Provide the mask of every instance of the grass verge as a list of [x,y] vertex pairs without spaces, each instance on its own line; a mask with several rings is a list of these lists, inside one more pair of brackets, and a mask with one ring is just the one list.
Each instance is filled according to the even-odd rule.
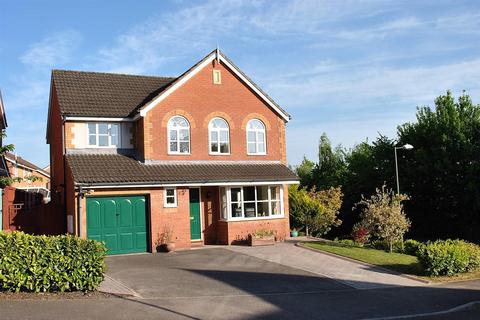
[[412,275],[429,281],[436,282],[462,281],[476,279],[480,278],[480,270],[477,271],[450,276],[432,277],[426,276],[424,270],[417,257],[405,254],[397,253],[391,253],[375,249],[346,246],[338,244],[331,244],[327,242],[308,242],[303,244],[308,247],[346,257],[395,271],[399,272],[403,274]]

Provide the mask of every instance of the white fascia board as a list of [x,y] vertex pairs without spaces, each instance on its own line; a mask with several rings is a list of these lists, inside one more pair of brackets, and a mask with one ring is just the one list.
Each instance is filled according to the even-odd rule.
[[163,92],[156,98],[150,102],[140,110],[140,116],[144,117],[149,111],[166,98],[177,89],[185,83],[215,59],[215,53],[213,53],[208,57],[201,63],[192,70],[181,79],[169,88],[164,92]]
[[267,97],[259,90],[258,90],[256,86],[251,83],[241,72],[226,59],[220,54],[219,56],[221,61],[230,69],[245,83],[257,94],[271,107],[279,114],[281,115],[283,119],[287,122],[290,120],[289,116],[286,114],[281,110]]
[[134,121],[134,119],[129,117],[120,118],[112,117],[80,117],[68,116],[64,119],[67,121],[83,121],[102,122],[130,122]]
[[[217,54],[214,51],[208,58],[192,70],[179,81],[172,86],[149,103],[140,110],[139,115],[143,117],[153,108],[186,82],[190,79],[207,65],[212,62],[216,58]],[[218,58],[244,82],[250,88],[257,94],[271,107],[287,122],[290,120],[289,116],[281,110],[267,97],[259,90],[234,66],[226,59],[225,59],[221,53],[218,53]],[[134,119],[135,120],[139,118],[136,115]]]
[[96,185],[80,184],[76,184],[76,185],[86,189],[105,189],[128,188],[142,188],[165,187],[177,187],[186,186],[190,187],[211,186],[241,186],[264,185],[284,185],[299,184],[299,181],[265,181],[263,182],[217,182],[195,183],[173,183],[151,184],[122,184],[114,185],[116,184],[108,185]]

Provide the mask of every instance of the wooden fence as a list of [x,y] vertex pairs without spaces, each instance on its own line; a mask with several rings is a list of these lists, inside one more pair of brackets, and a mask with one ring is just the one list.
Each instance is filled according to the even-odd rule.
[[66,217],[62,208],[51,202],[47,204],[43,203],[43,195],[39,193],[10,187],[3,188],[3,199],[2,207],[3,215],[2,220],[3,230],[8,230],[13,231],[17,230],[32,234],[44,234],[51,235],[62,234],[66,232]]

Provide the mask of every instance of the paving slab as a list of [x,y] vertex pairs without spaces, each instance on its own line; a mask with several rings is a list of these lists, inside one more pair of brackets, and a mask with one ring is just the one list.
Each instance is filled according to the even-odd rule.
[[394,272],[390,272],[382,268],[378,268],[346,260],[341,258],[315,251],[310,250],[296,246],[294,242],[286,242],[282,243],[278,243],[273,246],[252,247],[246,246],[232,246],[228,247],[229,250],[258,258],[293,268],[295,268],[336,280],[357,289],[367,289],[382,288],[396,286],[425,286],[426,284],[419,281],[404,277]]

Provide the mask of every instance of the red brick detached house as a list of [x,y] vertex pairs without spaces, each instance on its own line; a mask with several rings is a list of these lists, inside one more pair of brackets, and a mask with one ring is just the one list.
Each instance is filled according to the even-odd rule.
[[215,50],[179,77],[175,78],[54,70],[52,75],[47,134],[47,141],[50,145],[52,200],[65,207],[68,232],[105,242],[111,254],[154,251],[163,235],[170,234],[178,249],[207,244],[232,244],[245,241],[249,233],[262,229],[274,230],[278,241],[285,239],[289,235],[288,184],[298,183],[298,177],[286,166],[285,125],[290,116],[219,51]]

